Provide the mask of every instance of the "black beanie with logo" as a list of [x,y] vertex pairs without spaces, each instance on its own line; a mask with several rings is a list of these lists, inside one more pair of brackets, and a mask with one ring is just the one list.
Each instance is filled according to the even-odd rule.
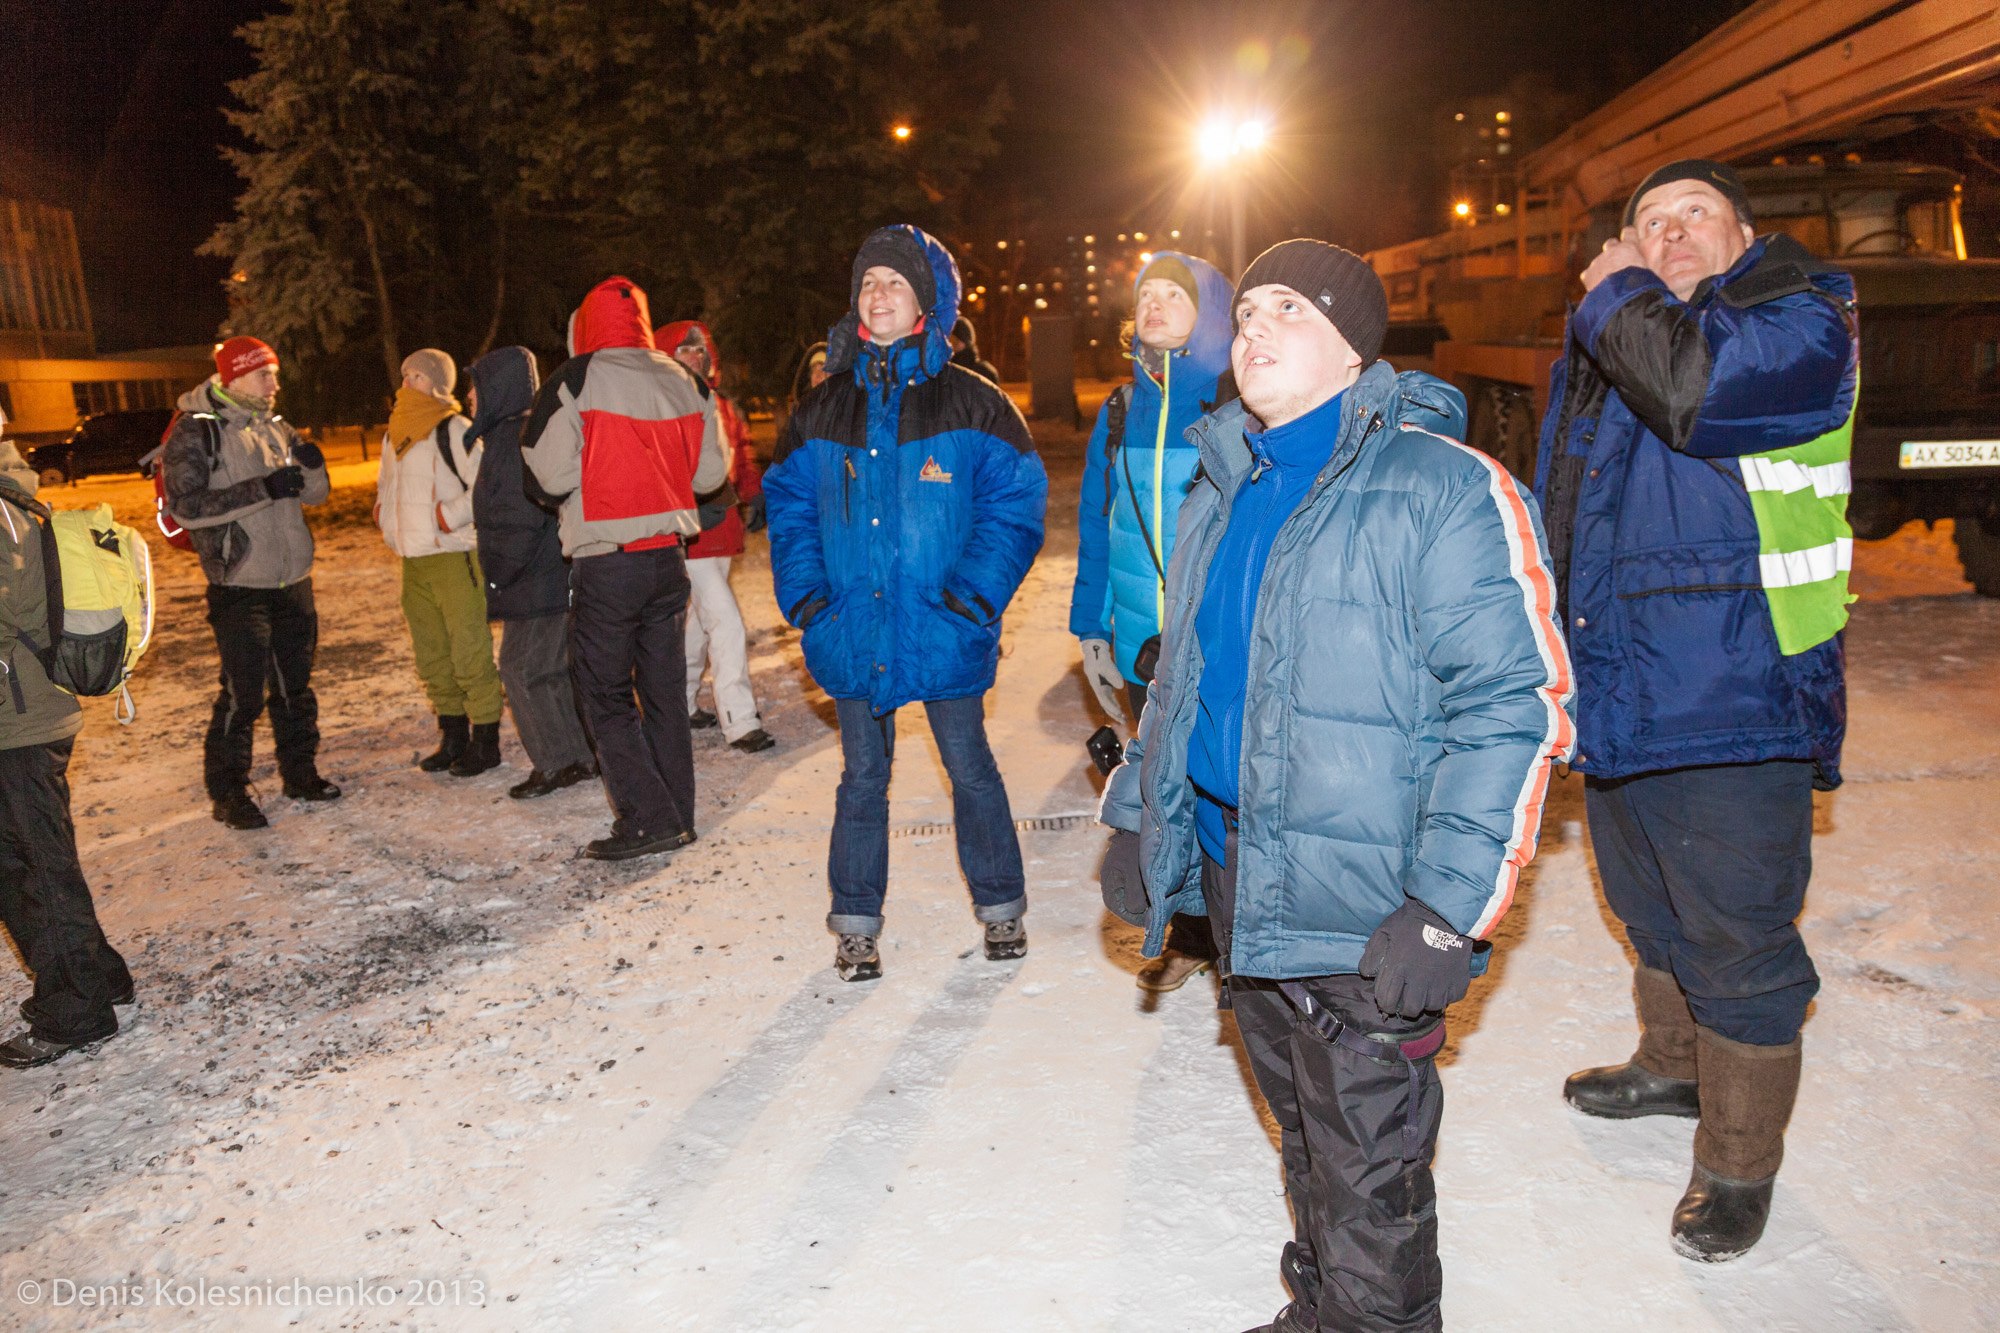
[[1367,366],[1378,358],[1388,323],[1388,305],[1383,283],[1367,261],[1342,247],[1311,239],[1292,239],[1270,247],[1251,262],[1236,287],[1236,305],[1246,293],[1264,285],[1283,285],[1301,294],[1331,322]]

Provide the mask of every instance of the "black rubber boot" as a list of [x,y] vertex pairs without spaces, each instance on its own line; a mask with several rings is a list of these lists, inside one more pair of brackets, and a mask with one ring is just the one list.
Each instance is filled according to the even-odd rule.
[[1767,1224],[1776,1175],[1756,1181],[1738,1181],[1717,1176],[1696,1162],[1688,1187],[1678,1206],[1672,1222],[1672,1242],[1677,1254],[1702,1262],[1725,1262],[1739,1257],[1755,1246]]
[[499,746],[499,722],[477,723],[471,725],[469,743],[448,770],[451,775],[460,778],[474,776],[498,767],[501,762]]
[[420,759],[417,766],[425,772],[440,772],[448,770],[465,752],[470,742],[470,724],[465,715],[439,715],[438,720],[441,737],[439,748],[431,754]]
[[583,850],[583,854],[594,860],[619,861],[677,850],[694,842],[697,836],[691,831],[684,830],[658,834],[648,834],[627,829],[614,822],[613,832],[607,837],[591,841]]
[[1697,1029],[1683,993],[1671,974],[1640,965],[1635,974],[1635,991],[1642,1038],[1633,1057],[1624,1064],[1587,1069],[1571,1076],[1564,1084],[1564,1098],[1578,1111],[1603,1118],[1624,1119],[1655,1115],[1697,1118],[1701,1114],[1695,1047]]
[[325,802],[339,799],[342,795],[342,789],[315,772],[310,777],[298,782],[287,780],[283,783],[283,793],[287,798],[311,802]]

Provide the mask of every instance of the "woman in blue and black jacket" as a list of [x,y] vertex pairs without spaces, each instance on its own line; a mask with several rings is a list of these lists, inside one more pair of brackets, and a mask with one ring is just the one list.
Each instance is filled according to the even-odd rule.
[[958,852],[991,959],[1024,955],[1025,880],[1005,788],[985,737],[982,696],[995,683],[1002,615],[1043,540],[1047,479],[1021,414],[995,385],[949,361],[961,282],[954,262],[942,244],[915,227],[900,224],[871,233],[853,263],[850,312],[829,332],[826,381],[804,395],[784,430],[764,482],[776,597],[785,618],[802,630],[806,667],[836,703],[844,760],[830,848],[831,930],[839,936],[837,966],[846,981],[880,977],[879,937],[887,875],[888,788],[897,708],[921,700],[952,781]]

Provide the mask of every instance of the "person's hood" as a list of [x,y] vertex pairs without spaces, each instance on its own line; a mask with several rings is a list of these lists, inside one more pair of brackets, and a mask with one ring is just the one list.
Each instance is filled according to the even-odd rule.
[[227,397],[221,390],[219,374],[211,377],[182,394],[176,402],[177,409],[186,413],[212,413],[240,424],[254,418],[257,414],[252,408]]
[[571,357],[616,347],[655,348],[646,293],[629,279],[614,275],[600,283],[588,293],[570,319],[568,333],[568,349]]
[[[922,230],[909,224],[896,224],[876,232],[904,232],[919,245],[931,269],[936,292],[930,308],[921,313],[921,367],[925,377],[937,376],[950,361],[952,353],[948,337],[957,320],[961,291],[959,269],[945,245]],[[851,372],[858,358],[865,335],[861,332],[859,316],[851,302],[844,316],[829,330],[827,368],[829,377]]]
[[672,356],[685,341],[690,330],[698,332],[707,351],[710,362],[710,372],[706,379],[711,388],[718,387],[721,376],[721,366],[718,345],[707,326],[699,321],[683,320],[664,325],[655,331],[654,344],[657,350]]
[[[1234,336],[1231,308],[1234,300],[1234,285],[1209,262],[1184,252],[1162,251],[1155,254],[1154,261],[1170,257],[1181,261],[1195,277],[1197,286],[1197,320],[1187,342],[1174,353],[1183,359],[1174,366],[1176,378],[1192,372],[1193,379],[1202,382],[1218,379],[1230,366],[1230,351]],[[1133,372],[1135,379],[1142,376],[1141,347],[1135,326],[1129,349],[1134,362]],[[1135,309],[1139,282],[1145,275],[1146,267],[1135,277],[1133,293]]]
[[5,486],[20,493],[27,498],[33,499],[38,491],[39,481],[38,474],[21,456],[14,441],[0,438],[0,486]]
[[467,372],[477,396],[477,410],[465,442],[467,447],[501,422],[527,415],[540,385],[538,370],[533,353],[525,346],[508,346],[492,350],[474,362]]
[[823,342],[817,342],[805,351],[796,368],[789,399],[795,405],[811,388],[810,369],[815,353],[824,357],[828,346]]

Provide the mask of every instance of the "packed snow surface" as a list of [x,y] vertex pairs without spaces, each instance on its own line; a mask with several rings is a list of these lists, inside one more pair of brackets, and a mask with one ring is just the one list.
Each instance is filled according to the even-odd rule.
[[[398,608],[396,564],[367,523],[374,464],[339,463],[333,503],[317,513],[323,768],[348,794],[330,807],[282,800],[261,732],[259,783],[272,828],[239,834],[209,820],[198,761],[216,671],[194,559],[157,544],[163,629],[139,676],[139,724],[122,729],[93,701],[72,776],[79,837],[106,930],[131,961],[141,999],[118,1039],[49,1067],[0,1076],[0,1327],[808,1330],[1240,1330],[1283,1304],[1275,1259],[1289,1231],[1273,1140],[1209,977],[1150,1003],[1134,988],[1138,935],[1101,911],[1084,738],[1099,722],[1066,628],[1082,435],[1038,425],[1052,475],[1049,543],[1012,608],[988,724],[1023,831],[1031,901],[1025,962],[987,963],[954,860],[949,794],[919,708],[902,714],[882,982],[850,987],[834,979],[822,865],[840,754],[831,714],[773,606],[761,537],[734,570],[773,752],[747,757],[700,733],[701,841],[671,858],[601,866],[573,854],[609,822],[595,783],[530,803],[505,797],[526,766],[509,728],[505,769],[460,781],[411,766],[434,737]],[[2000,1154],[1992,1134],[2000,992],[1992,895],[2000,867],[2000,608],[1959,581],[1946,533],[1916,529],[1858,551],[1846,787],[1823,799],[1805,932],[1825,983],[1806,1031],[1805,1076],[1767,1238],[1742,1262],[1710,1268],[1674,1256],[1666,1224],[1688,1174],[1692,1121],[1589,1121],[1560,1101],[1567,1072],[1626,1057],[1634,1040],[1628,950],[1595,885],[1577,779],[1555,785],[1538,858],[1501,930],[1497,965],[1452,1014],[1438,1175],[1448,1325],[1485,1330],[1980,1331],[2000,1324]],[[52,493],[57,504],[112,502],[136,519],[149,498],[136,479],[102,479]]]

